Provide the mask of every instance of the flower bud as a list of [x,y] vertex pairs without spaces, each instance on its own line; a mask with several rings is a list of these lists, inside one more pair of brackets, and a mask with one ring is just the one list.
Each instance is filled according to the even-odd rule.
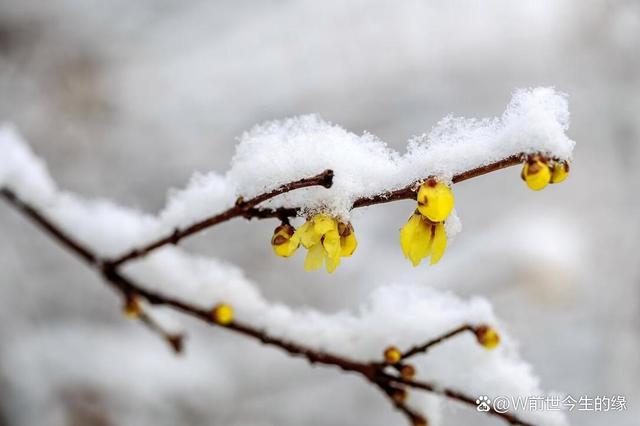
[[295,231],[291,225],[287,224],[284,224],[275,228],[271,243],[275,254],[282,257],[288,257],[294,254],[299,245],[299,238],[293,238]]
[[410,380],[414,378],[416,373],[415,367],[413,365],[407,364],[403,365],[400,369],[400,374],[403,379]]
[[228,304],[222,303],[215,306],[211,312],[212,319],[219,325],[229,325],[234,319],[234,311],[232,306]]
[[475,332],[477,340],[483,347],[490,350],[495,348],[499,345],[500,341],[500,337],[496,330],[492,327],[485,325],[483,325],[476,328]]
[[562,161],[560,162],[555,162],[552,169],[551,182],[552,184],[559,183],[563,181],[568,177],[569,171],[569,163]]
[[551,171],[546,161],[541,156],[534,156],[527,160],[524,165],[521,175],[522,178],[530,189],[538,191],[546,187],[551,182]]
[[391,396],[395,403],[400,404],[404,403],[406,401],[407,397],[407,390],[398,388],[391,391]]
[[439,222],[443,221],[448,217],[452,210],[454,205],[454,197],[451,188],[443,183],[438,182],[434,179],[429,179],[420,186],[417,196],[418,208],[419,212],[433,222]]
[[124,316],[130,319],[135,319],[139,317],[142,311],[138,298],[134,296],[128,296],[125,301],[123,308],[123,312]]
[[389,346],[391,347],[386,348],[384,352],[384,357],[386,362],[390,364],[395,364],[399,362],[402,356],[400,350],[393,346]]

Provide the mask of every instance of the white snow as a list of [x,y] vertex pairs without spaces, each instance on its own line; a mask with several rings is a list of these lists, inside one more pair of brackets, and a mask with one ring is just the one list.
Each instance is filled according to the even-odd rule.
[[429,134],[412,138],[404,155],[389,148],[383,141],[368,133],[359,136],[327,122],[315,115],[310,115],[262,124],[241,136],[228,176],[237,186],[237,191],[248,198],[290,181],[313,175],[330,168],[335,171],[334,184],[330,189],[310,188],[286,194],[269,203],[273,206],[294,205],[311,210],[323,209],[348,220],[351,206],[356,198],[371,196],[400,188],[432,175],[448,181],[455,174],[499,160],[514,154],[538,152],[563,159],[570,159],[574,144],[565,133],[569,123],[568,103],[565,95],[549,87],[516,91],[504,114],[499,118],[478,120],[449,117],[442,119]]
[[[482,121],[447,118],[440,122],[429,135],[411,140],[406,154],[395,153],[373,135],[356,136],[315,116],[305,116],[261,125],[242,136],[231,168],[225,177],[211,173],[194,176],[185,190],[171,192],[167,206],[157,215],[151,215],[104,200],[88,200],[57,189],[42,162],[35,157],[12,126],[0,127],[0,187],[6,186],[37,207],[75,237],[102,255],[115,255],[179,226],[183,226],[231,206],[238,195],[250,197],[289,181],[307,177],[330,167],[336,173],[332,189],[312,188],[293,192],[272,201],[271,205],[301,206],[309,210],[322,208],[345,218],[354,199],[402,187],[418,179],[431,175],[446,179],[459,172],[491,162],[518,152],[541,152],[564,159],[570,158],[574,143],[564,134],[568,125],[567,98],[550,88],[517,91],[502,118]],[[178,247],[166,247],[125,268],[125,272],[145,285],[205,307],[224,301],[235,305],[238,319],[263,328],[273,335],[297,341],[310,346],[361,359],[379,359],[384,348],[391,343],[405,349],[465,323],[490,323],[503,330],[486,301],[478,298],[467,301],[420,286],[395,284],[378,289],[356,310],[329,314],[310,309],[296,309],[266,300],[257,287],[234,266],[219,260],[189,253]],[[415,361],[421,377],[464,391],[473,396],[483,394],[521,396],[543,394],[528,364],[519,359],[514,342],[503,332],[503,344],[496,351],[487,352],[469,335],[460,336]],[[521,413],[524,418],[546,425],[564,425],[566,420],[561,412]],[[452,220],[448,229],[453,233],[461,228],[458,220]]]

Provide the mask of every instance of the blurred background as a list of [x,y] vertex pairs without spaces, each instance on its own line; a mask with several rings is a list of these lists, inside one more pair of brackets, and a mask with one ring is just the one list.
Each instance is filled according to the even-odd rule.
[[[578,396],[625,395],[629,409],[616,413],[573,412],[568,415],[574,425],[636,425],[640,414],[640,208],[640,118],[640,3],[633,1],[540,0],[535,2],[491,1],[197,1],[0,0],[0,120],[14,122],[47,164],[62,187],[90,197],[106,197],[153,213],[163,206],[167,188],[184,186],[193,171],[227,171],[238,135],[260,121],[313,112],[356,133],[372,132],[402,153],[409,137],[426,132],[445,114],[479,117],[501,115],[515,88],[550,84],[569,94],[572,122],[569,136],[578,142],[569,181],[536,194],[525,187],[515,167],[455,186],[456,208],[465,228],[436,267],[411,268],[398,247],[397,232],[413,207],[406,202],[359,210],[353,220],[360,242],[357,254],[331,275],[302,273],[302,255],[286,262],[272,255],[269,241],[274,223],[236,221],[185,242],[187,249],[216,256],[241,266],[271,300],[332,311],[356,307],[376,287],[393,282],[417,282],[451,291],[465,298],[479,295],[488,298],[542,381],[542,387]],[[118,301],[93,273],[5,205],[0,207],[0,425],[362,425],[405,424],[380,395],[358,379],[307,365],[243,339],[187,321],[187,354],[177,359],[139,324],[123,321]],[[466,407],[447,403],[444,424],[498,424]]]

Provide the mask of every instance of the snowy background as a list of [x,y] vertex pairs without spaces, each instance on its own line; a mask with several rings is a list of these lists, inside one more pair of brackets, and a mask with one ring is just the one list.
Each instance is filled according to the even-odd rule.
[[[184,186],[194,170],[227,172],[240,133],[265,120],[313,112],[356,133],[371,132],[402,153],[410,136],[426,132],[446,114],[480,117],[500,115],[516,87],[553,85],[570,95],[571,138],[578,141],[570,179],[536,194],[524,187],[516,167],[455,186],[456,208],[465,228],[436,267],[411,268],[398,247],[397,232],[413,207],[408,201],[357,211],[352,219],[360,242],[359,250],[332,275],[303,273],[301,255],[287,262],[273,256],[269,242],[274,222],[232,222],[185,242],[187,250],[212,255],[240,266],[270,301],[315,308],[330,313],[357,306],[382,284],[410,282],[451,291],[463,298],[484,295],[546,388],[578,396],[626,395],[630,409],[622,413],[571,413],[571,423],[630,425],[640,415],[635,401],[640,401],[639,268],[640,214],[638,207],[640,144],[640,5],[630,1],[541,1],[528,5],[511,2],[238,2],[230,3],[159,1],[127,1],[0,1],[0,120],[15,122],[61,186],[89,197],[104,196],[153,213],[163,207],[167,188]],[[220,424],[243,425],[300,424],[403,424],[381,396],[359,380],[328,369],[314,369],[244,339],[186,321],[189,337],[186,356],[174,359],[161,341],[137,324],[121,319],[119,302],[91,271],[54,245],[16,213],[2,205],[0,215],[0,425],[53,424]],[[444,423],[497,424],[466,407],[448,403]]]

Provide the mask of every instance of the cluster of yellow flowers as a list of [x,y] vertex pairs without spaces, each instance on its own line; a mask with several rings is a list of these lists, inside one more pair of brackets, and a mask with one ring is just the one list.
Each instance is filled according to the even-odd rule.
[[308,271],[319,269],[326,261],[326,270],[331,273],[335,270],[340,263],[340,258],[351,256],[357,247],[357,242],[353,228],[350,223],[344,223],[334,218],[324,214],[317,214],[305,222],[301,227],[296,230],[289,224],[284,224],[276,228],[271,243],[274,251],[278,256],[287,257],[293,255],[300,245],[308,249],[304,267]]
[[523,167],[521,175],[522,178],[530,189],[538,191],[546,187],[549,183],[553,184],[562,182],[567,178],[569,171],[569,164],[565,161],[550,161],[540,155],[533,155],[528,158]]
[[[357,247],[357,242],[352,225],[325,214],[317,214],[308,220],[297,230],[288,223],[283,224],[275,229],[271,242],[275,254],[282,257],[291,257],[301,245],[308,249],[304,269],[308,271],[319,269],[324,263],[328,272],[333,272],[339,264],[342,257],[351,256]],[[444,254],[447,244],[447,236],[445,228],[445,222],[454,207],[454,197],[450,186],[431,177],[421,184],[417,192],[417,208],[400,231],[400,243],[404,256],[411,261],[414,267],[420,264],[423,259],[429,257],[431,265],[437,263]],[[529,188],[540,191],[550,183],[560,183],[568,177],[569,165],[566,161],[550,160],[539,154],[528,156],[524,164],[521,176]]]

